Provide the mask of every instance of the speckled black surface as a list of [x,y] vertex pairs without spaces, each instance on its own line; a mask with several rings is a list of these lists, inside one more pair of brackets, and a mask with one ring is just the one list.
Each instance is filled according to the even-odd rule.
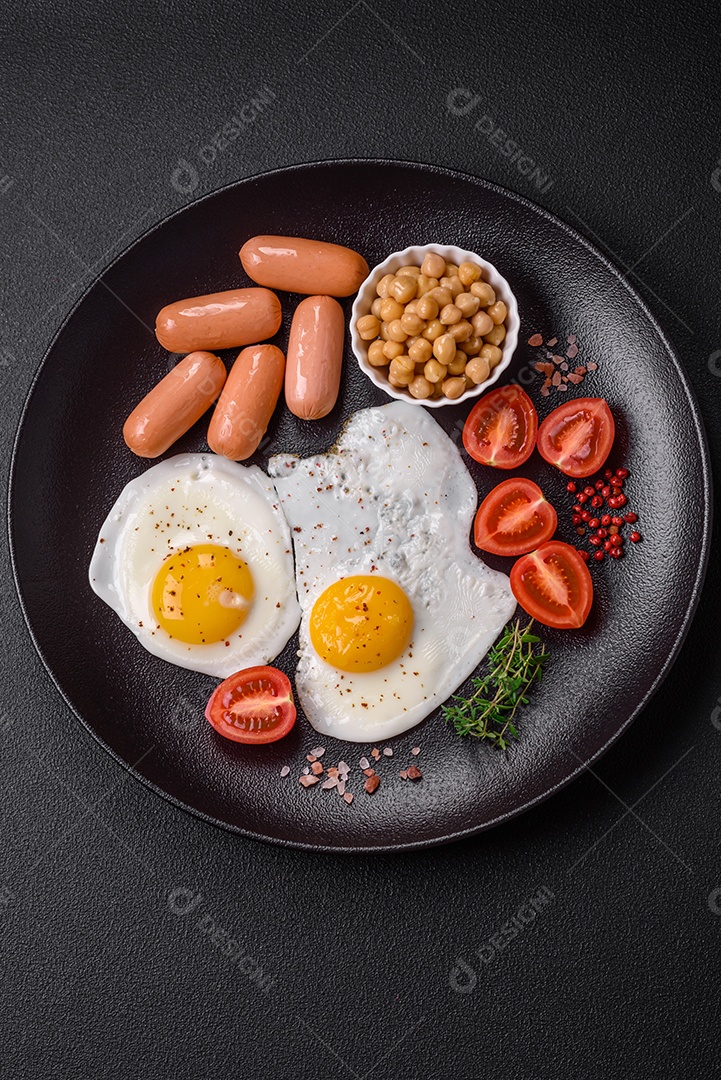
[[[720,937],[719,792],[721,641],[718,634],[719,542],[714,536],[704,591],[687,639],[662,689],[606,755],[564,790],[513,820],[457,844],[397,854],[319,854],[255,842],[184,813],[137,782],[88,735],[59,695],[31,644],[13,585],[7,545],[1,547],[0,805],[0,927],[5,964],[0,982],[0,1072],[4,1078],[200,1078],[226,1075],[281,1080],[326,1076],[401,1080],[696,1077],[719,1072],[717,961]],[[43,354],[78,297],[129,243],[193,199],[253,174],[297,162],[355,156],[427,161],[482,176],[534,200],[610,252],[660,320],[698,397],[715,469],[721,456],[721,331],[716,293],[721,267],[721,161],[716,9],[652,4],[590,6],[511,3],[495,9],[420,3],[411,10],[336,2],[313,9],[275,0],[256,8],[225,4],[115,5],[17,6],[0,19],[0,372],[3,499],[20,411]],[[646,603],[663,603],[664,584],[632,607],[606,658],[607,712],[625,714],[626,702],[612,687],[627,676],[626,651]],[[689,476],[684,500],[660,529],[658,561],[672,576],[680,573],[665,554],[697,530],[698,483]],[[202,150],[255,97],[249,121],[215,153]],[[511,139],[548,179],[540,184],[493,140]],[[54,469],[49,465],[70,508],[78,480]],[[448,112],[448,94],[466,89],[467,111]],[[121,378],[100,355],[96,378]],[[58,418],[65,396],[53,402],[46,422],[57,429]],[[272,981],[264,993],[252,957]],[[681,559],[698,557],[689,540]]]
[[[141,240],[110,269],[75,310],[52,347],[30,397],[16,449],[10,506],[11,535],[18,581],[32,633],[53,677],[81,719],[123,762],[143,777],[183,805],[236,830],[291,844],[347,850],[419,846],[458,837],[496,823],[543,798],[596,758],[616,737],[658,685],[682,639],[704,575],[710,520],[710,481],[700,420],[681,369],[642,303],[603,258],[569,230],[521,199],[430,167],[359,163],[299,167],[239,184],[182,212]],[[157,311],[173,299],[251,283],[240,269],[237,251],[250,236],[263,232],[326,238],[359,249],[372,267],[393,250],[435,240],[482,253],[513,285],[521,319],[520,343],[508,374],[528,386],[543,418],[563,398],[540,398],[541,379],[531,366],[542,355],[525,342],[539,328],[547,338],[577,334],[580,362],[597,361],[601,367],[568,396],[604,396],[614,412],[618,432],[609,464],[631,470],[626,490],[644,537],[621,561],[592,566],[596,600],[590,618],[580,633],[542,632],[553,660],[521,723],[523,739],[505,756],[473,740],[460,740],[435,712],[405,736],[391,741],[395,757],[383,763],[381,788],[372,798],[358,797],[351,810],[334,794],[302,789],[296,780],[308,751],[322,742],[332,763],[346,758],[355,770],[348,789],[363,796],[358,758],[373,748],[319,738],[302,715],[290,738],[266,748],[236,746],[216,736],[201,714],[214,680],[152,658],[89,589],[86,570],[103,520],[124,485],[149,467],[126,449],[120,433],[127,412],[168,369],[169,359],[150,331]],[[314,454],[333,444],[344,421],[358,409],[389,401],[358,369],[348,342],[338,406],[321,422],[300,422],[280,403],[255,462],[263,466],[273,453]],[[523,471],[538,481],[559,512],[559,538],[576,542],[565,478],[535,454]],[[457,442],[471,403],[431,413]],[[399,776],[415,744],[422,746],[423,783],[404,783]],[[206,450],[207,418],[167,453]],[[692,488],[698,510],[683,529],[668,534],[665,525],[687,501]],[[464,452],[483,498],[505,474],[477,466]],[[283,295],[284,324],[274,341],[284,350],[296,296]],[[292,678],[299,644],[295,634],[277,663]],[[493,564],[509,572],[513,560],[496,559]],[[414,210],[396,200],[402,189]],[[292,777],[278,775],[288,762]]]

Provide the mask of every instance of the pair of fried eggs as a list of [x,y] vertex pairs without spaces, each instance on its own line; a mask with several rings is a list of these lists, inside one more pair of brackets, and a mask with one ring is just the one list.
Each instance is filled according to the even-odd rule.
[[507,576],[490,569],[470,551],[468,537],[477,499],[476,488],[453,442],[425,410],[402,402],[356,412],[329,453],[306,459],[282,454],[269,460],[269,474],[208,454],[182,454],[157,464],[127,485],[102,527],[90,567],[91,587],[111,606],[149,652],[179,666],[223,678],[243,668],[271,663],[300,625],[296,691],[303,711],[317,732],[353,742],[374,742],[398,735],[422,721],[472,673],[516,607]]

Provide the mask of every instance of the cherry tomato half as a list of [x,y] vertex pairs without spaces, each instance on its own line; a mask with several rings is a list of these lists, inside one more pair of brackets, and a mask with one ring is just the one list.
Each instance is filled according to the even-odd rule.
[[521,386],[510,384],[494,390],[480,398],[467,417],[463,431],[463,444],[469,455],[480,463],[504,469],[517,468],[529,458],[535,445],[538,426],[538,415],[532,402]]
[[609,455],[614,440],[615,428],[613,417],[607,402],[601,398],[579,398],[565,403],[554,411],[543,421],[538,432],[538,449],[543,458],[570,477],[583,478],[590,476],[601,468]]
[[560,629],[575,629],[581,627],[587,619],[593,601],[593,584],[588,568],[576,549],[560,541],[551,541],[533,552],[518,559],[511,570],[510,581],[514,596],[527,613],[544,625]]
[[552,538],[557,526],[557,513],[544,496],[540,488],[531,480],[518,477],[506,480],[497,485],[483,500],[477,512],[474,527],[474,538],[476,546],[485,551],[498,555],[518,556],[531,551]]
[[277,741],[286,735],[295,725],[296,713],[290,682],[284,673],[271,666],[259,666],[242,670],[225,679],[213,692],[206,708],[205,716],[219,734],[234,741],[250,744],[262,744]]

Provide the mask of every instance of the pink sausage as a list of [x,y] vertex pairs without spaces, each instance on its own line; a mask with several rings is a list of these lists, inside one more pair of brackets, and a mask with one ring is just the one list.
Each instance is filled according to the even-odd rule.
[[280,349],[272,344],[249,346],[239,354],[229,374],[210,423],[207,442],[214,452],[237,461],[245,460],[255,452],[267,428],[282,389],[286,359]]
[[196,351],[183,358],[141,401],[126,420],[123,430],[124,441],[137,456],[154,459],[163,453],[199,420],[218,396],[226,379],[225,366],[220,358],[208,352]]
[[264,235],[251,238],[244,244],[239,253],[244,270],[253,281],[271,288],[304,294],[321,294],[344,297],[356,292],[369,272],[367,263],[361,255],[349,248],[326,242],[294,237]]
[[339,303],[330,296],[318,295],[303,300],[296,309],[293,318],[289,338],[285,379],[285,398],[290,411],[302,419],[315,420],[326,416],[332,409],[337,399],[340,383],[343,354],[345,327],[344,313]]
[[185,299],[168,305],[159,312],[156,322],[156,336],[162,346],[172,352],[187,352],[200,349],[212,350],[238,347],[272,337],[280,328],[282,315],[280,301],[275,294],[264,288],[237,289]]

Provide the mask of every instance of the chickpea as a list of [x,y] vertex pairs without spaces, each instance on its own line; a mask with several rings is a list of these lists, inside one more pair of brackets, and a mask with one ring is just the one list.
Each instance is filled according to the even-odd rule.
[[446,377],[447,371],[446,365],[440,363],[435,359],[431,359],[425,364],[424,371],[424,375],[427,380],[432,383],[436,383],[442,380]]
[[462,320],[450,327],[450,332],[456,342],[461,343],[469,339],[473,334],[473,328],[471,323],[466,320]]
[[425,329],[426,323],[419,315],[406,311],[401,318],[401,325],[408,335],[419,335]]
[[389,374],[398,384],[407,386],[415,378],[415,366],[409,373],[398,358],[390,362]]
[[470,337],[465,341],[458,344],[458,348],[468,357],[477,355],[484,343],[482,339],[474,335]]
[[393,298],[389,297],[381,301],[381,317],[383,321],[390,322],[396,319],[400,319],[404,311],[404,307]]
[[485,334],[490,333],[494,326],[493,321],[486,311],[478,311],[471,319],[474,334],[479,337],[483,337]]
[[439,337],[446,332],[446,328],[439,319],[434,319],[429,322],[423,332],[422,336],[430,341],[434,341]]
[[417,311],[418,299],[413,299],[409,303],[405,305],[405,313],[415,314]]
[[490,365],[488,359],[484,357],[477,356],[469,360],[465,370],[466,376],[476,385],[483,383],[488,379],[490,372]]
[[495,324],[503,324],[508,314],[508,309],[505,303],[501,301],[497,301],[487,309],[489,315]]
[[356,327],[360,336],[363,340],[369,341],[374,339],[378,336],[380,329],[380,323],[377,317],[373,314],[369,314],[358,319]]
[[433,346],[429,340],[422,337],[412,343],[408,348],[408,353],[416,364],[425,364],[433,354]]
[[409,352],[412,345],[419,340],[424,340],[418,334],[413,336],[409,336],[406,342],[404,343],[406,352]]
[[404,345],[398,341],[389,340],[382,344],[383,353],[386,359],[386,362],[390,361],[401,355],[404,351]]
[[389,372],[388,377],[388,381],[390,385],[399,388],[407,388],[407,384],[399,381]]
[[442,364],[447,365],[454,358],[456,351],[456,342],[450,333],[444,333],[433,342],[433,355]]
[[473,389],[476,385],[470,377],[464,372],[464,377],[466,385],[466,389]]
[[375,367],[382,367],[387,365],[388,359],[384,351],[384,343],[379,340],[375,340],[370,345],[368,349],[367,357],[370,364]]
[[496,346],[501,344],[507,334],[504,326],[500,324],[494,326],[492,330],[487,334],[483,335],[485,341]]
[[457,296],[465,290],[459,278],[456,276],[454,277],[443,277],[440,281],[441,286],[449,289],[453,297]]
[[408,387],[410,394],[415,398],[421,400],[426,399],[431,396],[433,389],[433,384],[428,381],[424,376],[416,376]]
[[388,336],[390,340],[400,342],[405,342],[408,336],[401,323],[400,319],[395,319],[388,324]]
[[443,392],[446,397],[452,400],[459,398],[466,390],[466,381],[464,376],[448,377],[443,381],[442,386]]
[[451,325],[459,322],[462,318],[462,313],[453,303],[445,305],[441,310],[439,316],[441,322],[446,325]]
[[381,307],[382,301],[380,297],[376,297],[373,302],[371,306],[371,314],[375,316],[379,321],[382,320]]
[[459,267],[451,263],[447,263],[446,266],[445,276],[451,277],[458,276]]
[[396,276],[411,276],[416,278],[420,275],[421,271],[419,267],[410,265],[401,267],[396,273]]
[[421,267],[422,274],[432,278],[441,278],[446,272],[446,265],[445,261],[440,255],[433,253],[428,253],[423,260]]
[[415,363],[411,357],[407,354],[401,354],[392,361],[391,367],[395,365],[398,371],[402,370],[408,373],[414,374],[415,370]]
[[458,276],[464,286],[470,286],[473,282],[478,281],[481,277],[481,269],[477,264],[466,261],[461,263],[458,269]]
[[466,354],[460,351],[456,351],[454,358],[448,365],[448,375],[460,375],[465,371],[467,364],[467,358]]
[[459,294],[454,301],[455,305],[460,309],[465,318],[470,318],[476,314],[480,306],[480,299],[467,292]]
[[390,340],[388,332],[389,323],[385,321],[381,322],[380,336],[384,342]]
[[388,294],[387,291],[388,287],[394,279],[394,274],[386,274],[379,282],[376,288],[378,296],[382,298],[386,298]]
[[496,346],[491,344],[484,344],[480,352],[479,356],[488,360],[491,370],[495,368],[502,359],[502,350]]
[[418,298],[434,289],[438,287],[439,283],[438,278],[421,274],[417,279],[417,290],[416,294]]
[[496,302],[496,295],[494,289],[487,283],[479,280],[471,284],[469,291],[478,298],[482,306],[486,307]]
[[453,301],[453,296],[450,290],[440,286],[439,286],[429,292],[428,295],[434,299],[438,306],[439,310]]
[[[423,319],[430,320],[437,317],[439,310],[439,306],[432,294],[428,293],[415,301],[417,314]],[[408,311],[410,304],[406,310]]]
[[434,383],[433,386],[433,391],[432,398],[435,400],[444,397],[441,383]]
[[415,279],[405,276],[395,277],[388,287],[388,296],[403,304],[407,303],[416,296],[416,283]]

